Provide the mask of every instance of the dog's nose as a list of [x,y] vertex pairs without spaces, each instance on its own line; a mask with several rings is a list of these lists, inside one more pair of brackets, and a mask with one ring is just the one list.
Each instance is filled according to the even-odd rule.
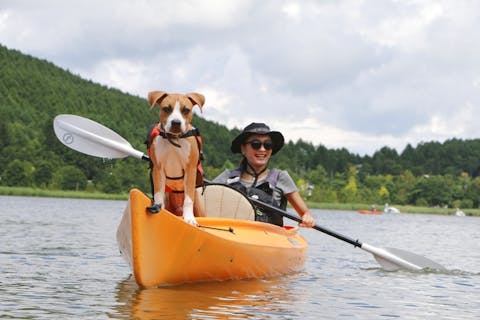
[[172,120],[170,124],[170,131],[174,133],[176,132],[180,132],[181,130],[181,121],[179,120]]

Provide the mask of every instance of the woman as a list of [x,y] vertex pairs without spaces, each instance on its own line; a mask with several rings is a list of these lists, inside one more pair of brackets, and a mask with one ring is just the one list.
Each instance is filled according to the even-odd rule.
[[[215,182],[229,185],[241,191],[249,196],[284,210],[286,210],[287,200],[302,218],[302,222],[299,225],[303,227],[313,227],[315,223],[313,216],[301,197],[295,184],[287,171],[273,168],[269,170],[268,165],[270,157],[278,152],[284,146],[284,137],[280,132],[272,131],[265,123],[251,123],[231,142],[231,151],[234,153],[242,153],[243,157],[239,168],[232,170],[226,170],[213,180]],[[278,225],[283,226],[283,217],[272,212],[262,212],[257,210],[256,220],[272,223]]]

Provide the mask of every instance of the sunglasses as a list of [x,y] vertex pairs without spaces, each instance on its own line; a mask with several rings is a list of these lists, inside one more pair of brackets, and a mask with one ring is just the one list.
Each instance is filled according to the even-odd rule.
[[266,141],[262,143],[261,141],[257,140],[251,140],[253,141],[246,142],[246,144],[250,144],[253,149],[258,150],[263,146],[265,149],[266,150],[270,150],[273,148],[273,144],[272,141]]

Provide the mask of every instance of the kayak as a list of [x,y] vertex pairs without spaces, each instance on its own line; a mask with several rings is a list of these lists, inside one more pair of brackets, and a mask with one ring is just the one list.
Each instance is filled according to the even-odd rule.
[[372,214],[377,215],[382,214],[382,211],[378,210],[358,210],[359,213],[364,214]]
[[307,244],[303,237],[297,233],[298,227],[283,227],[256,221],[218,217],[202,217],[196,217],[198,226],[188,224],[183,219],[164,209],[153,215],[145,209],[151,204],[151,199],[138,189],[131,189],[127,206],[117,230],[117,240],[121,254],[129,264],[137,284],[144,287],[166,286],[190,282],[256,278],[284,275],[301,271],[305,265]]

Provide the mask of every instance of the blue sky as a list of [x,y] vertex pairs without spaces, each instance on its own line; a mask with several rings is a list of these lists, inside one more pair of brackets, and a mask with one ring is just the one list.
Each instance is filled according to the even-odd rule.
[[407,144],[458,138],[467,139],[480,137],[480,63],[480,1],[434,1],[420,0],[398,1],[378,0],[312,1],[250,0],[100,1],[38,1],[0,0],[0,44],[46,60],[85,78],[145,98],[149,91],[158,90],[173,92],[201,92],[207,99],[201,116],[233,128],[241,128],[253,121],[266,122],[273,129],[283,132],[288,141],[301,139],[330,148],[344,148],[361,155],[372,153],[386,145],[401,152]]

